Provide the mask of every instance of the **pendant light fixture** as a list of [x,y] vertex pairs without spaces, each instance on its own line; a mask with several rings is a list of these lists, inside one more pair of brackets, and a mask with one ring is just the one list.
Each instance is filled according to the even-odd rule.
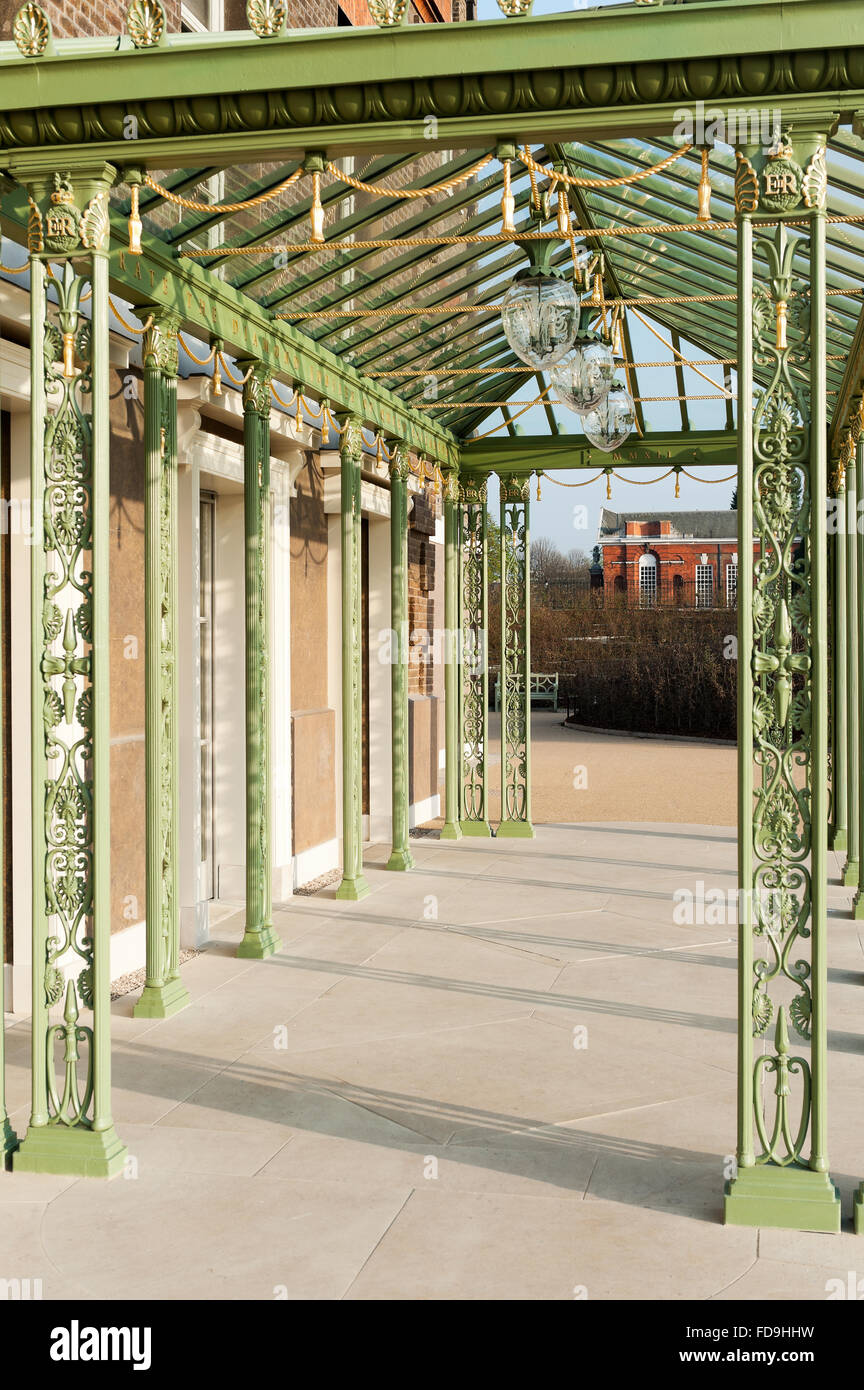
[[501,311],[502,326],[509,345],[517,356],[535,371],[549,368],[562,359],[572,347],[578,329],[580,301],[571,280],[535,261],[530,269],[517,274],[504,296]]
[[590,442],[605,452],[612,452],[621,446],[629,436],[636,424],[635,406],[632,397],[620,381],[614,381],[600,404],[581,417],[584,433]]
[[551,377],[554,390],[563,403],[580,415],[599,406],[606,396],[612,384],[616,367],[611,346],[600,338],[583,342],[580,335],[575,348],[552,368]]

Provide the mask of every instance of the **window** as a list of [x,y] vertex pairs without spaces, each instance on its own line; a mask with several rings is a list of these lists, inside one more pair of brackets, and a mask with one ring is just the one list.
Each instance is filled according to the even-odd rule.
[[224,28],[224,0],[181,0],[181,31],[202,33],[219,32]]
[[643,554],[639,560],[639,601],[641,607],[651,607],[656,603],[658,591],[658,571],[657,558],[652,554]]
[[711,608],[713,604],[713,565],[701,563],[696,565],[695,588],[696,608]]
[[726,602],[728,607],[735,607],[737,604],[737,592],[738,570],[737,560],[726,564]]

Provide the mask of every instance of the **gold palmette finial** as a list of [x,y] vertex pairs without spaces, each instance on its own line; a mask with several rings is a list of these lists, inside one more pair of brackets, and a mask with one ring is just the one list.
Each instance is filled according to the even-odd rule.
[[129,253],[136,255],[142,255],[141,239],[142,235],[142,222],[139,211],[139,182],[132,182],[130,186],[131,202],[128,222],[129,238]]
[[698,193],[698,209],[697,220],[704,222],[711,222],[711,187],[709,169],[710,148],[706,145],[701,152],[701,174]]

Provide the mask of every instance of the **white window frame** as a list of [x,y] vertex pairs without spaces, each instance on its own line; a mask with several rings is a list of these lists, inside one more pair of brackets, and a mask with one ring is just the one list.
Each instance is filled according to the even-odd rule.
[[[646,553],[639,557],[638,568],[638,597],[640,607],[652,607],[657,605],[659,594],[659,564],[656,556],[650,553]],[[650,574],[650,582],[646,583],[646,579]]]
[[181,23],[195,33],[222,32],[224,28],[224,0],[208,0],[208,21],[205,25],[186,5],[181,3]]
[[714,604],[714,568],[713,563],[697,563],[695,573],[695,607],[700,608],[712,608]]
[[737,606],[738,566],[737,561],[727,561],[726,570],[726,602],[728,607]]

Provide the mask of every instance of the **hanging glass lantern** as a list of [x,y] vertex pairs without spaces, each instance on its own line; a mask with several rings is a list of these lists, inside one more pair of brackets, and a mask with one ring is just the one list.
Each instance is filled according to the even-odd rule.
[[534,370],[542,370],[552,366],[565,356],[572,346],[578,329],[580,300],[571,282],[553,273],[544,273],[533,270],[519,273],[508,289],[502,302],[501,317],[503,329],[511,348],[518,357]]
[[614,381],[603,401],[595,408],[581,417],[584,433],[591,443],[606,452],[612,452],[625,442],[636,424],[635,407],[632,397],[620,381]]
[[606,342],[599,340],[580,343],[552,369],[551,377],[554,390],[562,401],[579,415],[596,408],[604,400],[613,382],[615,365],[612,349]]

